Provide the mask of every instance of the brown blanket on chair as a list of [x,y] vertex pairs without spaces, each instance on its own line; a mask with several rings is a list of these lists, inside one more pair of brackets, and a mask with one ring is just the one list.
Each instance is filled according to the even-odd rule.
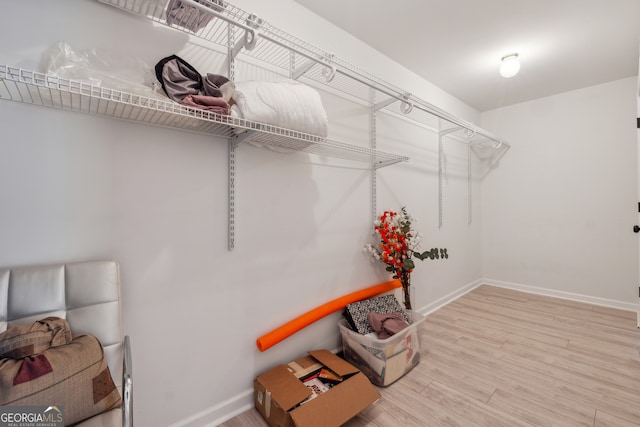
[[57,317],[48,317],[37,321],[30,325],[21,325],[13,326],[0,334],[0,358],[7,358],[18,359],[39,354],[47,349],[71,342],[72,336],[68,322],[64,319]]
[[96,337],[82,334],[69,343],[48,349],[39,354],[18,359],[4,358],[0,359],[0,405],[23,406],[62,406],[64,410],[64,419],[65,425],[73,424],[103,412],[119,406],[121,402],[121,396],[113,381],[103,353],[103,348]]

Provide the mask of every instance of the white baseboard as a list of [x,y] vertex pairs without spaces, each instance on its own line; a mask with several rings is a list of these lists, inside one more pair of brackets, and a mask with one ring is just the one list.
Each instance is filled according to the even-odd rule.
[[219,404],[198,413],[188,418],[173,424],[169,427],[214,427],[250,409],[254,406],[253,397],[253,389],[249,389]]
[[480,282],[484,284],[536,294],[564,299],[591,304],[619,309],[629,311],[638,312],[640,308],[638,304],[615,300],[561,291],[510,282],[488,279],[484,279]]
[[425,306],[416,310],[419,314],[427,315],[435,311],[465,294],[476,288],[484,283],[483,279],[479,279],[464,286]]

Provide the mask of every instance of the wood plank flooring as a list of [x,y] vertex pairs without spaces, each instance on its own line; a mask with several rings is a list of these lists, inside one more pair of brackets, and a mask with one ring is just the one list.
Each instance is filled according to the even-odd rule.
[[[636,326],[636,313],[483,285],[429,315],[420,327],[421,361],[412,371],[387,388],[380,388],[382,398],[347,423],[346,427],[445,426],[488,426],[492,427],[555,426],[626,427],[640,426],[640,332]],[[222,424],[223,427],[262,427],[267,425],[253,408]]]

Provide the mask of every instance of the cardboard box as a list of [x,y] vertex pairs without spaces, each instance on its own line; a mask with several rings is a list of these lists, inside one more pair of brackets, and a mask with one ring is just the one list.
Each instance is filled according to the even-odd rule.
[[[285,365],[280,365],[258,376],[254,382],[254,405],[271,427],[321,427],[340,426],[380,398],[380,393],[358,369],[344,360],[327,350],[309,351],[309,355]],[[316,394],[311,387],[305,386],[301,378],[324,367],[341,377],[342,381],[337,382],[329,390],[316,390],[321,394]]]
[[378,339],[375,333],[363,335],[352,330],[345,319],[339,320],[339,328],[341,333],[344,358],[363,372],[373,384],[385,387],[393,383],[403,376],[420,362],[420,349],[418,327],[426,318],[422,315],[412,311],[411,315],[412,323],[405,329],[386,339]]

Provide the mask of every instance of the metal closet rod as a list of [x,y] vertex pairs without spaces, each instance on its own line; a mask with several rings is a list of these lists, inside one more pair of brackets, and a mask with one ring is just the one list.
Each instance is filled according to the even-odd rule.
[[477,126],[453,115],[421,99],[398,90],[380,82],[374,81],[365,76],[361,76],[355,71],[347,68],[337,67],[333,64],[321,59],[298,48],[289,44],[282,42],[271,36],[257,31],[255,27],[240,22],[204,5],[193,0],[181,0],[185,3],[244,30],[251,32],[253,37],[259,37],[264,38],[277,45],[302,56],[323,66],[331,69],[335,69],[335,72],[342,74],[349,78],[397,100],[404,103],[410,103],[417,108],[429,114],[444,120],[452,124],[471,131],[478,135],[482,136],[510,148],[510,145],[505,141]]
[[457,117],[441,109],[412,96],[410,99],[415,102],[415,107],[427,112],[452,124],[473,132],[476,135],[482,136],[490,140],[498,143],[510,148],[510,144],[487,131],[471,123]]
[[331,64],[301,50],[286,44],[268,35],[258,32],[255,28],[237,21],[224,15],[193,0],[182,0],[183,3],[186,3],[204,12],[212,15],[246,31],[253,33],[254,37],[258,36],[266,39],[280,46],[296,53],[322,65],[329,68],[333,68]]

